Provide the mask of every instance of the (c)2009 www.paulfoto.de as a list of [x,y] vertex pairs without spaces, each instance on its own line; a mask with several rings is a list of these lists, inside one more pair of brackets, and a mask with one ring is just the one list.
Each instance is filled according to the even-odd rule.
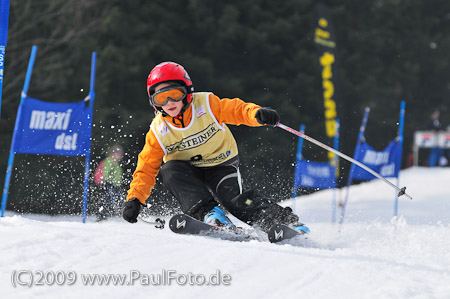
[[132,270],[127,274],[84,273],[80,274],[72,270],[68,271],[55,271],[51,270],[47,271],[35,270],[14,270],[11,274],[11,282],[13,287],[53,286],[73,285],[79,282],[86,286],[102,285],[106,286],[111,285],[132,286],[136,285],[147,286],[173,285],[222,286],[230,286],[232,278],[230,274],[223,274],[218,269],[213,273],[208,275],[202,274],[196,274],[191,272],[185,273],[179,273],[175,270],[169,270],[163,269],[161,272],[148,274],[137,270]]

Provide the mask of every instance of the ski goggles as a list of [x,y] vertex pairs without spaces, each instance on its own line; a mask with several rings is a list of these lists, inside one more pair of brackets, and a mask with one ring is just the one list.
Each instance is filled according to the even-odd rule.
[[157,107],[161,107],[166,105],[169,101],[178,102],[184,99],[188,93],[185,87],[181,86],[170,86],[163,88],[152,95],[150,99],[153,105]]

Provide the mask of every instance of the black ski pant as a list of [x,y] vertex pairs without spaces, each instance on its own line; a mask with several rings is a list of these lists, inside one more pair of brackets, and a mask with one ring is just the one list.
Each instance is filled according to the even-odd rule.
[[[202,221],[205,215],[219,203],[234,216],[244,222],[250,225],[257,224],[263,231],[268,231],[272,225],[277,223],[290,224],[294,224],[298,223],[298,216],[295,215],[290,208],[284,208],[262,197],[253,190],[243,190],[239,171],[237,166],[194,167],[189,162],[185,161],[172,160],[162,165],[160,172],[162,183],[177,200],[180,204],[183,212],[184,213]],[[217,201],[213,198],[217,197]]]

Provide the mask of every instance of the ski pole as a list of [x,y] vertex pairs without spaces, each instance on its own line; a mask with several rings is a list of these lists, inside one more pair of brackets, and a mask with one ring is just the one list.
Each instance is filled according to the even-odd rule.
[[155,225],[155,228],[162,229],[163,229],[165,225],[165,221],[164,219],[156,218],[154,222],[144,219],[139,216],[138,215],[138,219],[142,222],[153,225]]
[[412,197],[405,192],[406,187],[401,188],[401,189],[380,175],[365,165],[354,159],[328,146],[306,135],[287,126],[277,122],[276,126],[285,130],[319,146],[335,154],[348,161],[353,163],[367,171],[376,177],[382,180],[393,188],[398,191],[398,196],[405,195],[412,200]]

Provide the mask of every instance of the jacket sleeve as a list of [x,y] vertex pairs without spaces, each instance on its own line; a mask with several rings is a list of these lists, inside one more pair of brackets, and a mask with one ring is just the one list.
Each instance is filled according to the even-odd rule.
[[227,98],[220,99],[220,98],[213,94],[210,94],[209,101],[212,112],[220,124],[223,123],[234,125],[245,125],[254,127],[263,125],[259,124],[255,117],[256,111],[262,107],[252,103],[245,102],[238,98],[231,99]]
[[141,203],[145,204],[146,199],[150,196],[151,190],[154,186],[156,181],[156,177],[160,169],[162,161],[164,156],[164,152],[151,129],[146,136],[146,142],[143,149],[139,155],[136,169],[133,175],[133,179],[130,185],[130,189],[128,190],[127,201],[133,198],[137,198]]

